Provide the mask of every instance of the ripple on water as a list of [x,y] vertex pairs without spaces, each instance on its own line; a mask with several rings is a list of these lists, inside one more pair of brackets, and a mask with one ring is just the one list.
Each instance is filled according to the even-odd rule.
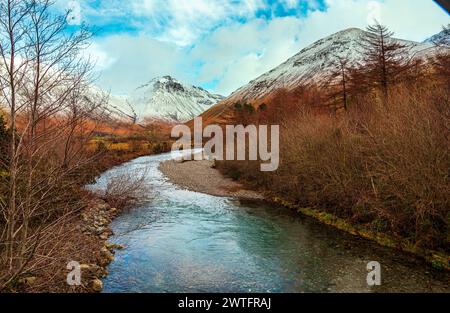
[[[109,268],[110,275],[104,281],[105,292],[331,292],[407,292],[450,291],[447,274],[438,274],[413,258],[347,235],[281,208],[274,207],[262,202],[241,202],[230,199],[211,196],[183,190],[171,184],[158,169],[160,162],[169,159],[170,155],[165,155],[140,158],[104,173],[93,188],[105,188],[108,178],[120,172],[139,171],[146,174],[146,183],[151,189],[151,200],[123,214],[113,222],[112,227],[116,234],[110,241],[127,246],[125,250],[117,251],[115,259]],[[383,285],[373,290],[368,287],[366,281],[366,266],[371,260],[382,263]]]

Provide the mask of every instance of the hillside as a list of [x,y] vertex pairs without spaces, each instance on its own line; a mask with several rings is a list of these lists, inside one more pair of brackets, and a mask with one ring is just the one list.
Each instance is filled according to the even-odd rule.
[[[298,53],[279,66],[264,74],[234,92],[228,97],[206,112],[202,116],[207,120],[215,120],[219,121],[226,120],[230,113],[228,109],[238,102],[258,103],[268,96],[272,94],[277,90],[282,89],[292,90],[304,82],[308,82],[319,81],[331,72],[339,58],[344,58],[349,60],[350,65],[362,64],[363,56],[359,46],[360,39],[367,33],[365,31],[357,28],[351,28],[339,32],[322,39],[303,49]],[[430,42],[421,43],[397,39],[391,39],[410,47],[409,53],[415,57],[422,57],[428,54],[433,47]]]

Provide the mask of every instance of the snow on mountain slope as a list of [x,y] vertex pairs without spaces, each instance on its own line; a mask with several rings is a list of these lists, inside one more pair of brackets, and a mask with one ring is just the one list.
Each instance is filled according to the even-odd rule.
[[436,34],[433,36],[424,41],[423,43],[429,44],[433,44],[434,43],[439,42],[443,44],[450,45],[450,30],[444,30],[437,34]]
[[147,118],[159,119],[176,122],[185,122],[194,118],[209,109],[224,97],[212,94],[202,88],[184,84],[169,76],[165,76],[154,79],[138,88],[128,97],[126,101],[133,109],[137,117],[138,121]]
[[134,123],[137,121],[137,115],[133,107],[129,104],[127,96],[124,96],[110,95],[108,100],[110,109],[113,114],[114,115],[119,117],[120,120],[120,118],[124,119],[129,120]]
[[[252,101],[262,98],[276,90],[282,88],[291,89],[297,87],[303,80],[318,80],[329,72],[333,67],[338,58],[345,58],[349,59],[351,64],[361,63],[363,58],[359,44],[360,38],[367,33],[359,28],[350,28],[322,39],[303,49],[297,54],[278,67],[252,81],[247,85],[240,88],[224,101],[230,103],[243,100]],[[429,43],[419,43],[397,39],[392,39],[411,47],[410,53],[419,56],[426,53],[433,46]]]
[[[305,48],[282,64],[274,69],[262,75],[236,91],[225,99],[219,95],[214,95],[201,88],[184,84],[169,76],[156,78],[138,88],[129,96],[110,96],[110,102],[111,110],[117,115],[130,118],[136,123],[146,118],[163,120],[171,122],[186,122],[201,114],[206,117],[224,115],[227,107],[239,101],[247,101],[252,102],[263,98],[280,88],[293,89],[305,81],[319,81],[333,69],[339,58],[347,58],[351,64],[363,63],[363,55],[359,44],[362,37],[368,34],[363,30],[356,28],[351,28],[339,32],[322,39]],[[415,42],[398,39],[391,39],[402,44],[409,46],[411,55],[417,57],[422,57],[432,54],[434,47],[430,39],[422,43]]]
[[102,101],[107,101],[107,105],[102,106],[99,111],[105,118],[106,116],[114,120],[130,123],[135,123],[136,119],[137,119],[136,114],[131,106],[127,103],[127,96],[118,96],[110,94],[98,87],[91,85],[89,89],[85,95],[88,99],[94,103],[99,103]]

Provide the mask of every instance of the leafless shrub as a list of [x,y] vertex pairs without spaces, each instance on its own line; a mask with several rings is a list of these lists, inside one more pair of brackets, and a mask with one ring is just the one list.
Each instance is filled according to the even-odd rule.
[[259,162],[219,162],[217,166],[230,175],[256,184],[306,207],[314,207],[324,210],[371,229],[407,239],[419,246],[437,249],[449,249],[450,183],[449,177],[450,159],[450,132],[449,91],[439,83],[432,80],[416,86],[405,85],[392,88],[389,99],[389,110],[385,109],[385,102],[382,98],[366,97],[365,107],[350,107],[348,112],[338,115],[314,114],[298,114],[282,122],[280,153],[281,163],[279,170],[273,173],[263,173],[258,170]]
[[147,173],[144,169],[144,171],[139,171],[123,173],[112,177],[107,181],[106,189],[101,196],[110,206],[120,209],[126,209],[147,199],[149,195],[149,190],[145,180]]

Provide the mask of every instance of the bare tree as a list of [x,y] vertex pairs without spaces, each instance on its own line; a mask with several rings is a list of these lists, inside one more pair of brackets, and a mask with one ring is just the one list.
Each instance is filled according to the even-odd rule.
[[332,65],[333,66],[331,71],[324,83],[325,87],[328,91],[328,96],[334,103],[339,102],[342,104],[334,109],[338,110],[340,107],[347,111],[349,106],[350,88],[349,83],[352,66],[348,57],[349,56],[344,57],[336,55],[335,60]]
[[85,153],[84,148],[92,130],[92,121],[106,99],[103,97],[90,94],[91,70],[91,63],[80,55],[87,46],[91,35],[85,26],[81,26],[77,32],[67,32],[67,18],[70,12],[62,15],[55,15],[52,0],[7,0],[0,3],[0,85],[2,93],[0,103],[5,103],[9,109],[9,128],[11,132],[8,149],[10,153],[7,166],[8,178],[8,193],[4,204],[0,203],[0,210],[6,225],[1,235],[0,260],[9,270],[5,273],[0,273],[0,289],[15,281],[22,272],[31,270],[36,266],[30,263],[38,251],[45,256],[45,252],[40,251],[44,244],[45,232],[49,232],[75,210],[80,208],[74,199],[73,190],[78,184],[76,172],[91,160]]
[[3,212],[6,225],[1,238],[6,237],[5,244],[6,258],[8,262],[9,271],[13,269],[13,262],[14,248],[13,241],[15,234],[15,224],[17,213],[16,201],[18,162],[18,152],[21,142],[17,143],[16,131],[17,112],[21,110],[25,104],[21,101],[17,99],[18,91],[22,84],[23,76],[27,69],[27,62],[19,60],[18,56],[24,52],[27,47],[24,39],[28,30],[24,25],[31,8],[28,2],[12,1],[5,1],[0,4],[0,24],[1,28],[0,47],[0,51],[2,59],[2,64],[0,80],[2,93],[3,97],[2,102],[6,103],[9,107],[10,123],[9,127],[12,131],[9,150],[10,153],[8,166],[9,188],[8,202]]

